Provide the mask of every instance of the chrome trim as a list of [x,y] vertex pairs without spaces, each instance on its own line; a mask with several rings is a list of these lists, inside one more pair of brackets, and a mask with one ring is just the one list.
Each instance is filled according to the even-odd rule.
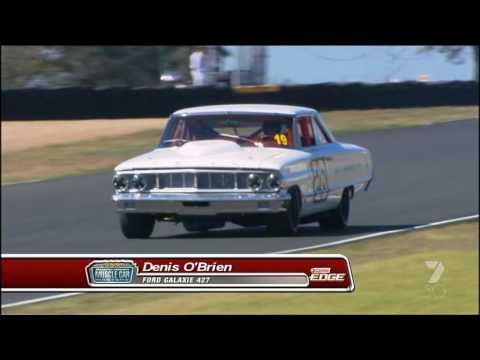
[[[247,184],[250,189],[256,192],[259,192],[264,184],[264,180],[259,176],[253,172],[249,174],[247,178]],[[253,186],[251,182],[258,181],[258,186],[256,187]]]
[[[235,214],[270,213],[277,213],[286,211],[285,203],[291,200],[290,194],[285,191],[277,193],[264,193],[236,194],[228,193],[206,194],[195,194],[181,193],[169,194],[139,193],[125,193],[113,195],[112,199],[117,212],[138,213],[157,213],[183,215],[202,215]],[[202,206],[194,204],[199,201],[206,204]],[[192,205],[184,204],[192,201]]]
[[[113,177],[112,181],[112,185],[115,191],[122,192],[128,191],[129,184],[129,180],[128,177],[122,176],[124,174],[115,174]],[[126,185],[118,188],[114,185],[117,180],[117,183],[120,178],[125,178],[126,183],[124,184]]]
[[[266,180],[269,187],[272,191],[276,191],[280,190],[281,186],[281,181],[279,176],[273,173],[272,173],[267,176]],[[272,186],[272,182],[274,181],[278,183],[276,184],[279,186]]]
[[148,183],[144,176],[141,174],[135,174],[132,179],[132,184],[138,183],[139,181],[143,181],[143,186],[140,187],[136,187],[134,184],[134,188],[138,191],[144,191],[147,187]]
[[[115,194],[124,193],[168,193],[187,192],[191,193],[204,192],[219,192],[230,191],[234,193],[249,193],[253,192],[268,193],[279,192],[279,188],[270,188],[266,179],[272,174],[277,175],[281,180],[281,174],[275,170],[250,170],[196,169],[183,169],[167,169],[119,171],[114,175],[127,177],[127,181],[132,182],[132,178],[142,176],[147,186],[142,189],[131,187],[125,190],[120,190],[114,189]],[[259,176],[261,181],[261,189],[251,189],[248,184],[248,177],[252,174]],[[203,182],[199,182],[202,176]],[[193,180],[188,176],[193,176]]]
[[253,172],[260,173],[265,173],[278,172],[278,169],[243,169],[221,168],[217,168],[213,169],[207,168],[166,168],[162,169],[137,169],[125,170],[117,171],[116,174],[121,175],[133,175],[139,173],[143,174],[156,173],[187,173],[191,172],[194,173],[205,172],[216,173],[214,172],[223,173],[227,172],[238,173],[249,173]]

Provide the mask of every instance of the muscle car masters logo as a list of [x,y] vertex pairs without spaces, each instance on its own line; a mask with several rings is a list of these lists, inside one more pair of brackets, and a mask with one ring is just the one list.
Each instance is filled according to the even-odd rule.
[[86,267],[87,278],[90,285],[101,284],[129,284],[133,282],[134,277],[138,271],[137,265],[132,260],[102,260],[98,261],[94,261]]

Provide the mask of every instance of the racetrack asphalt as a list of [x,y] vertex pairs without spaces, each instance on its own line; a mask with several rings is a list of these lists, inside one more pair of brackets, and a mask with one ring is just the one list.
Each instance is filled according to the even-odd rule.
[[[203,234],[186,233],[181,224],[158,223],[151,238],[131,240],[123,238],[119,228],[118,218],[111,203],[111,172],[49,181],[2,186],[1,217],[2,253],[68,254],[163,254],[268,253],[332,242],[340,239],[428,223],[441,220],[477,214],[479,207],[479,139],[478,118],[409,128],[376,131],[339,137],[338,141],[349,142],[369,148],[372,152],[375,169],[375,177],[368,191],[358,193],[353,200],[349,228],[342,232],[322,232],[318,225],[313,223],[302,226],[298,235],[294,237],[271,237],[261,228],[242,228],[232,225]],[[44,296],[47,294],[11,293],[2,293],[2,304]]]

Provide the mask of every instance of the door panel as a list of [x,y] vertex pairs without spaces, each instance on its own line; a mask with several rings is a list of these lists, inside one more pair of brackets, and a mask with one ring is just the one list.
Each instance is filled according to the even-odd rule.
[[298,139],[298,143],[302,150],[311,154],[310,169],[311,167],[311,177],[310,182],[311,186],[311,190],[308,202],[309,204],[308,209],[304,209],[306,213],[312,214],[334,208],[338,203],[335,192],[331,192],[331,185],[330,181],[334,179],[335,169],[334,167],[337,148],[337,144],[331,141],[323,134],[313,116],[303,116],[298,118],[295,129]]
[[322,157],[315,156],[315,159],[311,162],[313,177],[312,176],[314,196],[313,202],[321,202],[327,200],[328,196],[328,186],[327,167],[326,160]]

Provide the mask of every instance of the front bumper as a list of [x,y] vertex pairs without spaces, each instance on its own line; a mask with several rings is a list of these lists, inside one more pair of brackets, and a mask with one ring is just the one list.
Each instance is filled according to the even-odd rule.
[[151,213],[186,216],[195,215],[243,214],[268,213],[277,213],[285,211],[287,203],[291,200],[291,195],[285,191],[281,191],[278,193],[160,193],[122,193],[114,194],[112,198],[116,211],[128,213]]

